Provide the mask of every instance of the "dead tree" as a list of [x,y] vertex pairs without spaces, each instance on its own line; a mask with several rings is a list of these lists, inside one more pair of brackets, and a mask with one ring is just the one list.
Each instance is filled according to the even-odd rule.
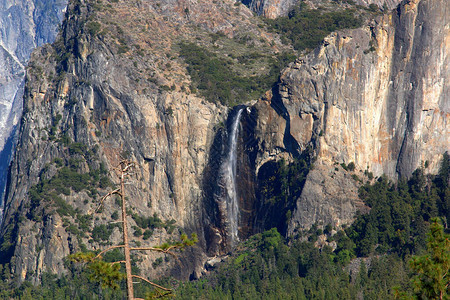
[[154,251],[175,256],[174,250],[190,246],[197,242],[197,238],[194,233],[190,239],[185,235],[181,235],[181,240],[178,242],[170,244],[166,243],[160,246],[152,247],[130,247],[128,230],[127,211],[125,195],[125,179],[130,176],[135,166],[135,163],[125,159],[120,162],[118,166],[114,168],[120,178],[120,187],[110,192],[103,196],[96,210],[97,213],[103,205],[105,200],[115,195],[119,196],[121,200],[121,205],[122,217],[120,223],[122,223],[123,245],[115,245],[103,250],[95,256],[81,253],[71,256],[72,261],[82,262],[80,261],[91,263],[101,261],[102,255],[108,251],[119,248],[123,248],[125,260],[109,263],[111,265],[122,263],[125,263],[127,295],[127,300],[136,300],[142,298],[134,298],[133,278],[139,279],[146,282],[154,287],[158,297],[163,297],[172,294],[172,289],[166,288],[140,276],[132,274],[131,261],[131,251]]

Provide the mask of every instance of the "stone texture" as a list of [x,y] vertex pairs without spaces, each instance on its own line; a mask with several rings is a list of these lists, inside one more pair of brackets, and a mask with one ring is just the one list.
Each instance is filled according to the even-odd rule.
[[[205,261],[205,238],[202,215],[209,213],[204,208],[204,171],[210,157],[210,149],[219,124],[226,120],[228,108],[210,102],[189,92],[189,80],[183,60],[174,58],[172,48],[179,41],[191,38],[194,31],[207,35],[220,31],[231,36],[237,32],[259,32],[252,14],[244,5],[235,6],[233,0],[221,1],[212,6],[209,1],[190,2],[149,0],[138,3],[119,2],[110,8],[95,8],[91,1],[73,1],[69,3],[67,17],[62,26],[61,35],[53,45],[43,47],[32,54],[27,73],[24,101],[24,113],[20,124],[18,144],[10,170],[4,217],[0,236],[13,231],[12,248],[1,259],[11,259],[13,273],[18,274],[20,282],[29,274],[34,274],[30,279],[37,281],[43,272],[65,273],[62,258],[80,249],[80,243],[87,244],[90,250],[103,247],[98,243],[88,243],[89,237],[79,239],[62,225],[66,221],[76,224],[75,218],[58,216],[50,206],[42,204],[43,218],[39,221],[29,219],[30,207],[29,189],[40,181],[54,176],[56,169],[53,162],[56,157],[66,162],[71,158],[67,146],[57,140],[63,135],[96,151],[94,165],[103,162],[111,172],[111,180],[116,183],[118,179],[112,170],[124,154],[138,164],[136,175],[127,186],[129,205],[136,214],[149,217],[155,213],[164,221],[174,219],[180,231],[199,234],[200,243],[195,249],[186,251],[180,259],[172,262],[183,267],[171,266],[174,276],[186,278]],[[86,191],[62,197],[65,202],[79,209],[80,214],[92,214],[97,204],[92,203]],[[142,257],[141,268],[149,275],[162,275],[162,271],[151,266],[158,253]],[[103,215],[97,215],[92,225],[108,224],[110,217],[117,208],[112,201],[105,205]],[[155,245],[162,243],[171,235],[159,228],[149,240],[136,239],[144,244]],[[96,19],[103,27],[110,26],[105,32],[90,33],[88,24]],[[111,242],[120,244],[120,233],[111,234]],[[82,163],[78,170],[85,173],[89,168],[87,163]],[[111,14],[117,17],[118,23],[110,25]],[[49,139],[52,126],[56,132],[56,139]],[[176,239],[180,235],[177,229],[171,237]],[[24,224],[18,222],[19,216],[25,216]],[[100,189],[98,195],[104,195],[108,191]],[[129,48],[119,48],[122,42]],[[62,120],[55,121],[59,114]],[[136,224],[130,219],[131,226]]]
[[[341,167],[337,167],[338,171],[328,166],[317,166],[309,172],[303,191],[296,204],[288,230],[288,235],[294,236],[300,230],[309,229],[314,223],[322,227],[330,224],[335,228],[341,228],[342,225],[352,223],[356,212],[359,211],[364,214],[368,209],[358,197],[358,192],[359,182],[353,179],[349,173],[344,171]],[[361,179],[363,174],[358,174]]]
[[400,176],[410,176],[413,171],[428,161],[427,173],[436,173],[443,153],[449,150],[449,117],[450,113],[449,80],[449,10],[450,2],[441,0],[406,1],[393,13],[376,19],[367,27],[333,33],[326,38],[323,45],[310,54],[298,59],[282,73],[279,86],[269,97],[272,101],[262,100],[255,106],[258,110],[257,136],[259,143],[258,166],[268,159],[274,159],[278,151],[302,151],[311,145],[317,154],[316,168],[310,173],[302,195],[299,199],[290,227],[291,232],[298,226],[307,228],[316,221],[325,225],[330,222],[334,224],[350,222],[352,213],[357,209],[354,201],[344,201],[334,197],[342,192],[349,199],[355,200],[357,192],[355,188],[343,185],[338,178],[331,180],[328,176],[335,163],[355,163],[357,172],[367,170],[378,176],[385,174],[394,179]]
[[[226,234],[214,199],[215,185],[223,148],[224,130],[229,109],[209,102],[189,92],[190,81],[181,60],[171,59],[176,42],[191,36],[194,30],[204,30],[204,37],[219,31],[232,38],[237,32],[258,32],[259,28],[247,8],[230,0],[218,1],[159,1],[144,0],[136,3],[122,1],[96,12],[95,20],[110,20],[112,12],[120,24],[108,27],[103,22],[97,36],[88,32],[93,10],[90,2],[75,1],[69,5],[68,18],[63,25],[60,39],[52,46],[45,46],[33,54],[28,71],[24,99],[25,112],[21,120],[18,146],[10,171],[4,217],[0,237],[13,232],[11,252],[3,253],[1,259],[10,258],[13,272],[23,280],[29,273],[36,282],[44,271],[63,273],[62,257],[79,250],[81,241],[93,250],[103,247],[97,242],[88,243],[88,237],[79,239],[64,228],[63,217],[49,211],[39,222],[26,218],[30,205],[29,188],[41,180],[52,177],[56,171],[53,161],[57,157],[67,162],[70,158],[68,146],[48,137],[53,126],[59,138],[64,135],[97,151],[93,164],[104,163],[111,172],[122,155],[127,155],[140,166],[127,187],[132,211],[148,217],[156,213],[163,220],[175,219],[182,231],[199,233],[200,241],[198,246],[185,252],[178,266],[170,265],[172,274],[186,278],[190,273],[200,274],[207,257],[226,252]],[[424,161],[429,160],[428,172],[435,172],[441,155],[448,147],[449,90],[448,47],[449,35],[448,0],[424,0],[405,3],[392,14],[381,17],[362,29],[344,31],[332,34],[312,53],[295,61],[281,75],[279,84],[263,98],[246,109],[239,149],[239,188],[253,187],[240,196],[243,222],[239,234],[244,238],[259,228],[252,228],[253,209],[258,193],[253,193],[258,172],[264,164],[283,158],[288,159],[311,150],[317,158],[293,210],[287,233],[294,234],[299,229],[306,229],[314,223],[340,225],[351,222],[355,211],[367,209],[357,199],[358,177],[362,178],[365,169],[377,175],[385,173],[392,177],[407,176]],[[63,196],[65,202],[79,209],[81,214],[92,214],[96,206],[85,191]],[[109,201],[93,224],[107,224],[116,207]],[[144,256],[140,267],[149,276],[163,273],[151,267],[151,262],[157,255]],[[135,240],[155,246],[171,236],[161,228],[147,241]],[[355,162],[356,172],[346,172],[336,164]],[[111,243],[119,242],[120,234],[116,229],[111,236]],[[79,171],[87,171],[88,163],[81,163]],[[98,195],[105,195],[107,189],[97,189]],[[117,176],[112,172],[110,179],[117,183]]]
[[14,133],[22,112],[22,99],[26,64],[33,49],[44,44],[55,41],[58,25],[62,20],[67,2],[66,0],[53,0],[49,1],[35,0],[22,0],[18,1],[0,0],[0,7],[0,224],[1,222],[1,210],[7,170],[14,147]]
[[[243,0],[243,3],[246,3],[251,10],[257,14],[263,16],[267,18],[272,19],[282,16],[287,16],[290,10],[296,5],[297,5],[303,1],[297,0],[246,0],[248,1]],[[366,6],[369,6],[370,4],[374,4],[381,8],[394,9],[402,0],[354,0],[355,4]],[[307,4],[310,8],[317,8],[320,6],[324,6],[340,4],[345,6],[349,6],[344,3],[340,3],[336,1],[318,0],[304,0],[303,2]]]
[[296,0],[251,0],[248,5],[251,10],[257,14],[263,16],[267,18],[273,19],[280,16],[286,16],[291,8],[296,4],[300,2]]
[[33,49],[46,43],[53,42],[56,36],[57,28],[61,21],[64,13],[67,1],[63,0],[41,1],[24,0],[22,1],[14,1],[2,0],[0,3],[0,149],[3,149],[4,143],[14,125],[16,125],[20,117],[21,111],[21,89],[23,89],[22,83],[25,73],[25,66]]

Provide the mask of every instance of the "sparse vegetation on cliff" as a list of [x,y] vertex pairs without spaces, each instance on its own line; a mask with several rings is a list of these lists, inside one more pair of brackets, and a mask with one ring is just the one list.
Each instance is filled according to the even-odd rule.
[[[119,226],[122,230],[123,243],[109,247],[98,253],[92,251],[86,252],[80,252],[70,255],[69,258],[72,262],[85,264],[85,268],[90,272],[90,280],[100,283],[102,288],[110,288],[116,291],[120,287],[119,283],[126,278],[126,283],[127,299],[131,300],[135,300],[134,285],[133,278],[142,283],[146,282],[155,289],[153,295],[157,298],[163,298],[172,295],[172,290],[157,284],[133,272],[131,256],[132,251],[138,251],[142,252],[149,251],[158,252],[175,256],[174,250],[183,248],[194,245],[198,240],[196,234],[193,234],[190,240],[186,234],[182,234],[179,241],[171,242],[167,242],[159,246],[149,247],[134,247],[130,246],[127,213],[127,200],[125,186],[125,181],[133,172],[136,164],[126,159],[121,161],[116,168],[120,179],[119,187],[107,193],[100,201],[97,211],[104,205],[104,201],[115,196],[119,196],[121,204],[121,221]],[[108,252],[119,248],[123,250],[124,258],[111,263],[103,261],[103,255]],[[108,239],[111,232],[108,227],[104,225],[100,225],[95,228],[99,228],[99,238],[104,240]],[[161,258],[154,260],[153,269],[163,262]],[[125,273],[121,272],[121,264],[125,265]],[[93,231],[93,238],[96,238]],[[158,219],[160,224],[162,222]]]
[[291,11],[287,17],[280,17],[273,20],[267,19],[266,21],[272,30],[282,35],[282,41],[287,44],[291,42],[296,50],[313,49],[330,33],[337,30],[348,28],[356,28],[362,26],[362,18],[357,13],[356,9],[341,9],[332,11],[321,8],[317,9],[309,9],[307,5],[302,3]]
[[[209,101],[216,102],[229,106],[233,106],[245,102],[249,100],[258,98],[274,84],[278,78],[280,70],[284,68],[289,62],[296,58],[292,54],[284,53],[277,55],[270,59],[270,69],[268,74],[255,76],[243,76],[233,70],[233,60],[221,57],[193,43],[182,43],[178,45],[181,47],[180,54],[188,65],[187,70],[193,82],[202,95]],[[262,54],[254,53],[239,57],[238,60],[248,60],[254,57]]]
[[[164,236],[176,228],[173,220],[164,222],[153,211],[170,219],[180,211],[186,228],[204,228],[205,222],[215,223],[215,216],[207,214],[215,199],[203,198],[200,173],[208,167],[208,151],[217,130],[210,130],[225,117],[226,109],[187,94],[196,93],[209,101],[230,106],[258,98],[277,81],[281,68],[295,57],[287,51],[293,42],[299,50],[317,45],[317,39],[330,28],[353,24],[352,14],[322,19],[328,12],[319,9],[319,17],[307,10],[295,11],[273,33],[239,4],[231,7],[227,1],[127,1],[72,1],[63,33],[51,59],[45,57],[47,45],[38,58],[43,60],[30,73],[37,81],[26,92],[25,104],[29,110],[21,123],[20,152],[29,154],[15,159],[10,175],[9,195],[5,207],[6,224],[0,230],[0,298],[41,299],[123,299],[125,285],[120,281],[118,291],[87,281],[98,271],[106,270],[118,279],[119,267],[94,263],[91,270],[68,263],[63,268],[62,253],[99,248],[117,241],[117,225],[108,224],[109,216],[93,218],[87,214],[98,193],[110,185],[108,177],[102,174],[100,160],[111,160],[123,150],[146,164],[142,179],[132,192],[141,196],[126,213],[133,228],[130,232],[137,248],[151,237],[154,230]],[[261,215],[265,224],[252,232],[277,226],[238,247],[237,256],[231,256],[232,267],[226,266],[217,279],[206,278],[192,285],[186,284],[185,298],[271,298],[280,297],[331,298],[336,297],[349,299],[362,297],[384,299],[390,296],[393,284],[406,285],[405,257],[423,249],[423,234],[432,216],[448,213],[448,175],[432,178],[416,172],[412,182],[392,183],[385,179],[361,189],[361,196],[372,209],[368,215],[358,216],[357,223],[335,234],[334,225],[316,224],[309,232],[300,232],[297,240],[285,241],[282,236],[300,195],[310,164],[303,161],[275,162],[263,171],[267,156],[281,157],[297,146],[294,140],[307,139],[300,147],[317,144],[316,129],[323,127],[321,146],[330,135],[330,128],[340,128],[341,122],[323,126],[331,120],[331,104],[347,111],[340,99],[356,104],[361,102],[337,94],[338,104],[331,95],[337,90],[333,85],[344,77],[318,78],[299,72],[305,81],[284,82],[273,98],[260,101],[266,108],[251,109],[249,114],[257,124],[250,130],[256,134],[244,146],[252,152],[249,175],[268,171],[257,187],[262,194]],[[361,255],[381,256],[369,265],[361,264],[358,275],[349,276],[343,268],[356,257]],[[353,62],[362,62],[364,66],[352,68],[355,82],[345,86],[362,87],[357,79],[371,66],[369,54],[361,59],[358,53]],[[218,226],[211,232],[201,232],[214,237],[205,243],[215,255],[215,241],[226,238],[226,228]],[[324,74],[339,74],[341,63],[332,54],[326,58]],[[298,76],[294,72],[315,66],[299,59],[291,70],[283,73],[283,79]],[[296,31],[306,22],[319,24],[322,28],[304,30],[315,36],[300,41],[301,33]],[[165,265],[161,258],[140,265],[149,273],[162,270]],[[206,255],[191,253],[192,264],[181,272],[191,272]],[[118,250],[103,258],[108,263],[125,260]],[[120,218],[115,206],[104,207],[114,222]],[[411,34],[405,25],[394,39],[401,40]],[[402,59],[385,60],[395,72]],[[47,266],[63,275],[59,278],[45,273]],[[311,125],[313,132],[311,140],[308,134],[296,135]],[[318,250],[314,243],[324,241],[337,249],[325,246]],[[303,90],[313,85],[312,93],[296,94],[296,89]],[[320,204],[309,209],[323,217]],[[398,102],[396,112],[402,115],[402,103]],[[417,22],[430,29],[422,16]],[[396,148],[387,138],[386,149]],[[351,171],[356,167],[351,164],[341,166]],[[286,46],[279,43],[280,34],[284,36]],[[323,197],[334,201],[332,191]],[[379,46],[374,42],[369,44],[369,51]],[[86,11],[86,20],[76,15]],[[42,286],[35,287],[29,282],[40,282]],[[13,284],[24,279],[20,288]],[[275,97],[282,104],[276,109]],[[288,105],[291,100],[302,104]],[[369,180],[374,175],[366,170]],[[53,63],[57,69],[48,71]],[[268,119],[258,119],[264,113]],[[350,177],[360,180],[356,173]],[[355,122],[355,129],[363,123]]]

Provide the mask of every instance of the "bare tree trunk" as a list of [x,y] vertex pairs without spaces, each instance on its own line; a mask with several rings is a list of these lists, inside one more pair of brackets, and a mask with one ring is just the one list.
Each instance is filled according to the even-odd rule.
[[122,214],[123,236],[124,247],[125,265],[126,273],[127,293],[127,300],[134,300],[134,291],[133,286],[130,253],[130,249],[128,235],[126,207],[126,204],[124,192],[124,166],[121,166],[121,192],[120,194],[122,202]]
[[[123,248],[124,252],[125,260],[113,262],[113,264],[118,263],[125,263],[127,292],[127,299],[129,300],[142,299],[134,297],[133,278],[134,277],[147,282],[153,286],[160,297],[172,294],[172,290],[154,283],[143,277],[132,274],[130,252],[139,250],[142,251],[154,251],[175,256],[172,250],[179,248],[181,249],[187,246],[191,246],[198,241],[196,236],[194,233],[191,239],[188,239],[186,235],[181,235],[181,241],[170,245],[168,244],[163,247],[130,247],[129,242],[125,191],[124,184],[125,186],[125,177],[131,175],[131,170],[134,166],[134,163],[124,159],[115,170],[120,171],[120,187],[110,192],[103,196],[97,209],[95,210],[96,212],[102,207],[105,200],[114,195],[119,195],[122,202],[122,219],[123,241],[123,245],[118,245],[112,246],[102,251],[89,261],[100,259],[105,252],[118,248]],[[74,261],[78,261],[76,258]]]

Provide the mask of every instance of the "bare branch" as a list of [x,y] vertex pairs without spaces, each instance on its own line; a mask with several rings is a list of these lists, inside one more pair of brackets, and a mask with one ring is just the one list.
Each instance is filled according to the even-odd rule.
[[143,277],[137,275],[133,275],[131,276],[142,280],[145,281],[153,286],[154,286],[160,289],[165,291],[172,292],[172,289],[168,289],[164,287],[154,283]]
[[122,223],[124,222],[122,221],[116,221],[112,222],[109,222],[109,224]]
[[125,246],[123,245],[115,245],[117,246],[112,246],[102,251],[96,256],[92,259],[97,259],[97,258],[101,257],[102,254],[110,250],[118,248],[122,248]]
[[[141,300],[141,298],[134,298],[133,278],[136,278],[151,285],[155,288],[155,298],[163,298],[168,295],[173,293],[172,289],[166,288],[150,281],[143,277],[132,274],[130,251],[153,251],[171,255],[177,259],[177,256],[171,251],[177,248],[182,248],[195,242],[194,239],[194,235],[192,240],[187,239],[186,235],[182,235],[181,242],[172,245],[165,243],[164,245],[157,247],[130,247],[127,216],[127,201],[125,196],[126,192],[125,188],[125,184],[131,184],[133,183],[126,182],[127,176],[130,177],[138,174],[134,168],[139,165],[127,159],[121,158],[122,159],[117,166],[112,168],[116,173],[120,182],[120,188],[111,191],[101,198],[100,202],[95,212],[97,212],[103,206],[106,199],[114,195],[119,195],[121,202],[121,208],[122,212],[121,217],[121,221],[110,222],[113,223],[121,223],[122,225],[123,244],[121,245],[112,246],[98,253],[95,257],[90,259],[91,262],[97,259],[102,259],[102,255],[108,251],[119,248],[123,248],[124,256],[124,261],[107,262],[111,266],[116,264],[125,263],[127,294],[127,300]],[[91,253],[90,257],[94,256]]]
[[95,212],[99,212],[98,211],[101,207],[102,206],[104,201],[109,197],[115,194],[121,195],[120,188],[118,188],[110,192],[101,198],[100,203],[95,211]]
[[172,252],[170,250],[176,247],[169,247],[168,249],[164,249],[164,250],[160,248],[152,247],[140,247],[138,248],[130,248],[130,251],[141,251],[139,250],[147,251],[151,251],[160,252],[164,253],[169,254],[175,257],[176,255]]

